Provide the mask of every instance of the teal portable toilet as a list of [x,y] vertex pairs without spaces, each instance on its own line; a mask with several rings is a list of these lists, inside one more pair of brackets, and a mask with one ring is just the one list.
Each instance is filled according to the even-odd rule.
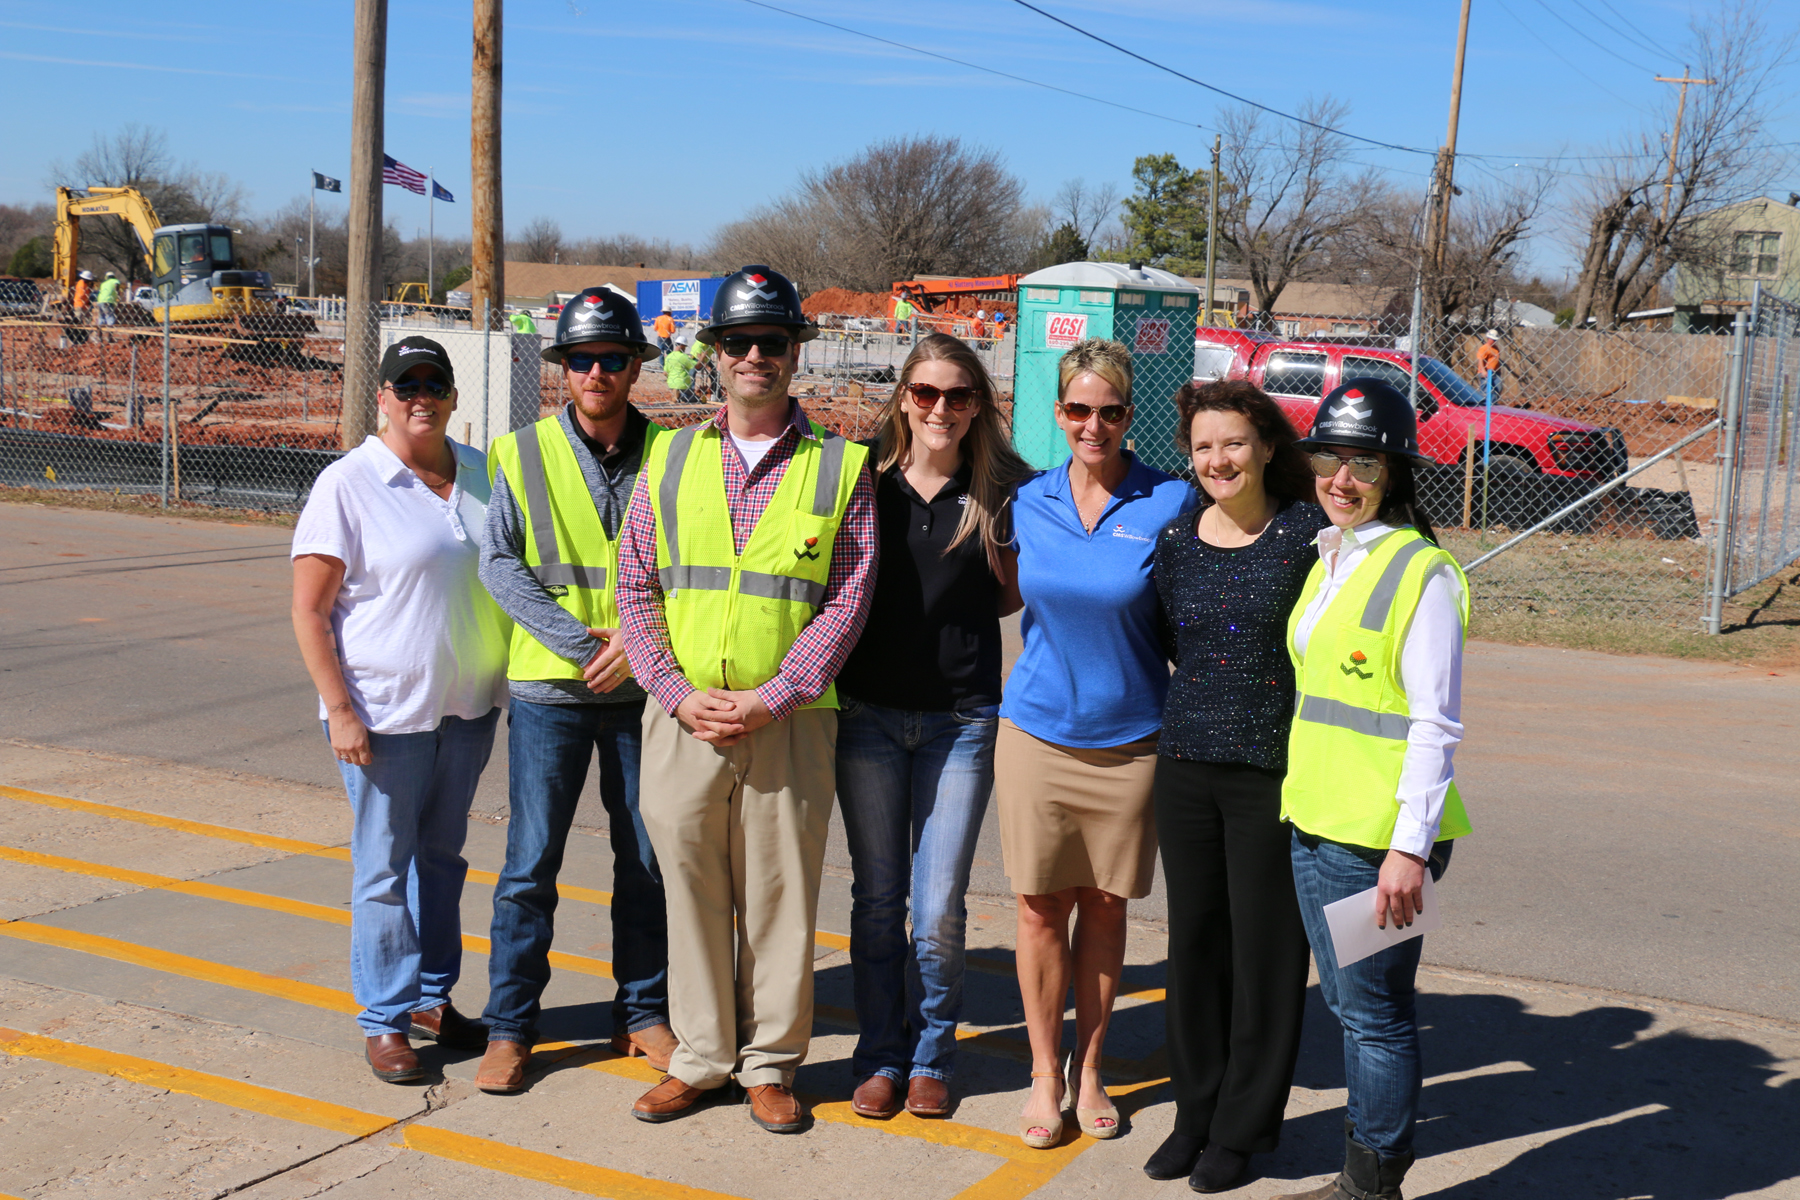
[[1119,341],[1131,350],[1134,364],[1134,417],[1127,444],[1147,464],[1172,473],[1187,465],[1173,444],[1175,392],[1192,378],[1194,346],[1199,289],[1180,276],[1152,267],[1110,262],[1072,262],[1035,272],[1019,280],[1015,386],[1012,418],[1015,446],[1030,465],[1045,469],[1067,461],[1070,451],[1054,416],[1060,357],[1082,339],[1098,337]]

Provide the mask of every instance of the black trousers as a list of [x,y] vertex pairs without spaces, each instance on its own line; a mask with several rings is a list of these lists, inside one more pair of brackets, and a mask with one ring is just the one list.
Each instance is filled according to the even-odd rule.
[[1290,829],[1279,821],[1281,773],[1242,764],[1215,764],[1159,757],[1154,781],[1154,806],[1168,898],[1169,926],[1166,1015],[1167,1051],[1178,1108],[1174,1131],[1246,1153],[1267,1153],[1276,1147],[1298,1053],[1310,954],[1296,899],[1289,847]]

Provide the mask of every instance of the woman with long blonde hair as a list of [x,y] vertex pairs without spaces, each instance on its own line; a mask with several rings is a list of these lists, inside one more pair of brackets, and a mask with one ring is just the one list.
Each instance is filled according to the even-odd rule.
[[912,349],[883,413],[875,450],[881,562],[867,626],[838,679],[837,785],[854,871],[850,951],[860,1035],[853,1059],[855,1111],[866,1117],[889,1118],[902,1107],[922,1118],[948,1115],[964,969],[965,891],[992,780],[1001,686],[1001,627],[1014,567],[1010,499],[1014,486],[1032,472],[1012,448],[988,374],[972,349],[956,338],[933,333]]

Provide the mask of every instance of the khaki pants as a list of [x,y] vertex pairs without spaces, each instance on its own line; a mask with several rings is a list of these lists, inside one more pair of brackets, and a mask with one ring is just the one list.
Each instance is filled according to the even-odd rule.
[[645,705],[639,806],[664,878],[668,916],[670,1025],[679,1043],[669,1073],[696,1088],[718,1087],[734,1074],[744,1087],[778,1083],[789,1086],[808,1049],[813,1015],[813,955],[818,893],[835,781],[836,710],[808,709],[762,728],[736,745],[721,749],[694,738],[656,703]]

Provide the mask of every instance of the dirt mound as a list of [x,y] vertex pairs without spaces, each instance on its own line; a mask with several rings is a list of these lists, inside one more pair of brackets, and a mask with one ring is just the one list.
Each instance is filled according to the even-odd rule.
[[802,312],[809,317],[826,314],[866,317],[886,316],[892,313],[892,298],[886,293],[857,292],[839,288],[828,288],[806,297],[802,303]]

